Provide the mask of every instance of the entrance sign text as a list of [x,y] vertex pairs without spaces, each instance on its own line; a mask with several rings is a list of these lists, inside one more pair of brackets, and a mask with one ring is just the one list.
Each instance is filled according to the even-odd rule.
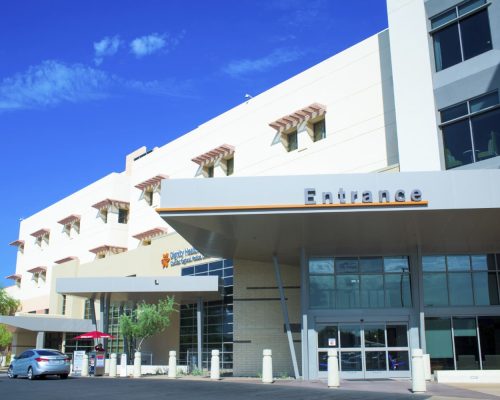
[[328,192],[324,192],[318,193],[315,188],[306,188],[304,191],[304,204],[309,205],[324,204],[324,205],[337,203],[338,204],[357,204],[361,205],[391,203],[418,203],[422,202],[422,191],[418,189],[411,190],[408,194],[405,190],[401,189],[396,190],[392,196],[389,190],[379,190],[375,200],[372,191],[367,190],[363,191],[346,191],[340,187],[336,193]]

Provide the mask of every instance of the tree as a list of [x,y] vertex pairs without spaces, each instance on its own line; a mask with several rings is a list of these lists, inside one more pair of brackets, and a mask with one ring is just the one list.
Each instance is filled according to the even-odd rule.
[[12,315],[18,310],[20,305],[19,301],[13,298],[2,288],[0,288],[0,315]]
[[[20,305],[19,301],[13,298],[2,288],[0,288],[0,315],[12,315],[18,310]],[[7,350],[12,340],[12,335],[7,329],[5,325],[0,325],[0,350]]]
[[136,349],[139,353],[144,340],[158,333],[165,331],[170,324],[170,315],[174,310],[174,297],[168,297],[165,299],[160,299],[157,304],[148,304],[144,302],[140,303],[131,315],[122,315],[120,318],[120,329],[124,337],[131,338],[139,342]]

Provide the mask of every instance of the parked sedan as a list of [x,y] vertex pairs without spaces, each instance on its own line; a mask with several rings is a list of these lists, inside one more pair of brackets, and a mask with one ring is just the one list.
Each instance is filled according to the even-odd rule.
[[62,353],[56,350],[48,349],[32,349],[24,352],[20,355],[12,360],[8,369],[8,374],[9,378],[15,378],[19,376],[25,376],[30,380],[36,379],[38,377],[44,377],[48,375],[58,375],[62,379],[66,379],[70,372],[70,359]]

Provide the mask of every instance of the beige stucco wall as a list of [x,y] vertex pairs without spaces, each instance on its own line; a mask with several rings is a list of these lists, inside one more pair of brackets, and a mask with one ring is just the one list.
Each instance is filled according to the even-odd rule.
[[[273,371],[275,376],[293,376],[293,367],[281,308],[273,264],[269,263],[254,262],[246,260],[235,260],[234,275],[234,354],[233,368],[235,376],[256,376],[261,372],[262,364],[262,349],[272,349]],[[285,288],[290,323],[300,323],[300,271],[299,266],[287,265],[281,265],[281,272],[283,284]],[[301,366],[301,352],[300,333],[294,333],[293,337],[296,351],[298,365]]]

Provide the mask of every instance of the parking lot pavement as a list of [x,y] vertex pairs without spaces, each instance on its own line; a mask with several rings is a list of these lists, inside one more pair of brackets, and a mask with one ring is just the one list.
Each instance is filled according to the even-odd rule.
[[342,382],[342,389],[327,389],[325,382],[280,381],[271,385],[266,385],[253,381],[235,378],[214,382],[204,379],[189,379],[183,378],[175,380],[153,377],[138,379],[127,378],[115,379],[98,377],[94,378],[71,378],[64,380],[50,377],[43,380],[29,381],[25,379],[9,379],[4,375],[0,375],[0,396],[10,400],[43,399],[60,400],[80,400],[92,398],[100,398],[108,400],[121,400],[138,399],[142,400],[163,399],[190,400],[194,399],[213,400],[247,400],[274,399],[299,400],[306,399],[323,400],[327,399],[344,400],[357,399],[372,400],[421,399],[441,400],[448,399],[498,399],[498,397],[466,389],[434,384],[430,385],[430,391],[425,394],[412,394],[408,391],[409,381]]

